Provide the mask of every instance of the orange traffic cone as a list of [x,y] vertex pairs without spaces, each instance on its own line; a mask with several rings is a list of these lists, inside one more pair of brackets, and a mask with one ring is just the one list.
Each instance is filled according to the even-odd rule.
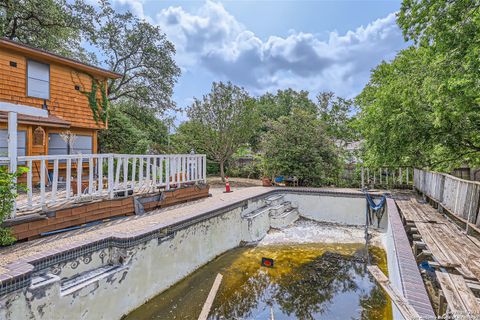
[[228,180],[228,176],[226,176],[225,179],[226,180],[225,184],[225,188],[226,188],[224,192],[224,193],[228,193],[232,192],[230,188],[230,185]]

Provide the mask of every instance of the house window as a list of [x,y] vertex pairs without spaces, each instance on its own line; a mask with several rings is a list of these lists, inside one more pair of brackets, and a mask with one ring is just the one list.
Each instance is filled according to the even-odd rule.
[[74,154],[90,154],[92,153],[93,145],[93,138],[92,136],[84,135],[77,135],[73,148],[71,149],[71,153]]
[[88,135],[76,135],[73,143],[69,146],[67,142],[63,139],[59,133],[49,133],[48,155],[56,155],[79,154],[91,154],[93,147],[93,137]]
[[31,60],[27,60],[27,96],[32,97],[44,99],[50,99],[50,65],[42,63]]
[[[18,131],[17,134],[17,155],[20,156],[25,156],[26,154],[26,131]],[[8,155],[8,130],[0,130],[0,156],[5,157],[9,156]]]

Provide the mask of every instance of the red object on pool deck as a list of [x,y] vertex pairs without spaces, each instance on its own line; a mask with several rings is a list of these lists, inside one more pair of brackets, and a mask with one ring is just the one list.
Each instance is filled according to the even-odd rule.
[[225,179],[226,180],[225,187],[226,188],[224,192],[224,193],[228,193],[232,192],[230,188],[230,185],[228,180],[228,176],[226,176]]
[[270,258],[267,258],[263,257],[261,263],[261,265],[266,267],[273,268],[274,264],[274,260]]

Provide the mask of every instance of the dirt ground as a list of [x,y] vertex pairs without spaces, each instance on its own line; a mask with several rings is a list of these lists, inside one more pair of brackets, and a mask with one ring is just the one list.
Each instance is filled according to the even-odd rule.
[[[261,186],[263,182],[259,179],[237,178],[235,177],[229,177],[229,181],[231,188],[241,188],[250,187]],[[221,178],[218,176],[210,176],[212,177],[207,177],[207,183],[213,188],[224,188],[225,186],[225,182],[222,182]]]

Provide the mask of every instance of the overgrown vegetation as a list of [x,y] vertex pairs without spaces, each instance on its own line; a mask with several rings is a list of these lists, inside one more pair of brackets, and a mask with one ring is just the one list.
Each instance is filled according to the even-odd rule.
[[181,125],[175,139],[180,148],[184,148],[184,152],[193,149],[197,151],[205,151],[211,159],[219,163],[220,169],[220,174],[223,180],[225,176],[225,164],[239,148],[250,140],[258,126],[256,123],[257,120],[254,113],[254,101],[243,88],[236,86],[231,83],[213,83],[211,91],[201,99],[196,99],[187,112],[189,117],[189,121]]
[[293,108],[289,115],[281,117],[277,120],[269,122],[269,130],[264,134],[262,144],[262,151],[265,174],[271,177],[282,175],[296,176],[302,185],[316,186],[330,184],[334,182],[338,177],[340,165],[339,158],[339,153],[332,140],[326,133],[325,125],[321,120],[316,117],[316,114],[299,108]]
[[108,111],[109,115],[108,129],[102,130],[99,134],[99,140],[100,152],[105,153],[137,154],[156,153],[164,153],[169,151],[167,143],[168,139],[168,129],[164,122],[156,116],[155,112],[149,108],[141,107],[135,104],[127,102],[123,102],[112,106]]
[[105,125],[108,115],[108,109],[110,104],[107,93],[106,83],[102,82],[90,75],[91,83],[91,90],[89,91],[81,90],[82,93],[87,96],[88,102],[91,110],[93,114],[93,117],[97,124],[100,119]]
[[5,219],[9,217],[14,207],[14,202],[17,196],[18,189],[24,189],[23,185],[17,185],[14,178],[17,178],[27,171],[27,168],[19,167],[16,173],[9,173],[7,166],[2,166],[0,169],[0,246],[4,246],[9,245],[15,242],[16,240],[12,233],[10,228],[1,227],[1,225]]
[[219,163],[220,176],[228,175],[252,178],[283,176],[295,176],[304,185],[322,185],[335,183],[339,181],[340,170],[346,158],[344,144],[355,139],[352,115],[353,105],[351,101],[340,98],[335,98],[333,93],[319,93],[319,102],[315,103],[310,99],[308,91],[280,90],[275,94],[268,93],[257,98],[252,98],[242,89],[231,84],[215,83],[211,93],[201,101],[197,100],[188,110],[189,120],[181,125],[172,139],[176,151],[184,153],[193,149],[198,153],[206,153],[209,160]]
[[402,30],[406,40],[413,41],[413,45],[399,53],[393,61],[381,63],[372,73],[370,81],[356,100],[361,109],[358,125],[365,140],[365,160],[370,164],[410,165],[447,171],[461,165],[476,166],[480,165],[480,58],[480,4],[476,1],[462,0],[452,1],[404,0],[398,16],[398,23]]

